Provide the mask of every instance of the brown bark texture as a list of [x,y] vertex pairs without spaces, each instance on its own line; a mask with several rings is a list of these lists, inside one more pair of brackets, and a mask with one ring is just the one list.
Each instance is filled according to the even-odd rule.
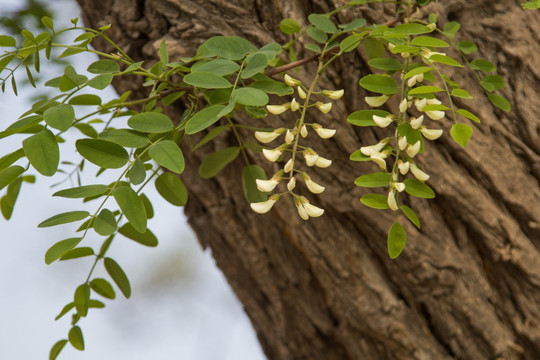
[[[404,201],[416,210],[422,223],[421,231],[401,218],[409,237],[404,253],[396,260],[388,259],[385,236],[395,216],[391,212],[368,209],[358,199],[371,191],[353,186],[356,176],[376,171],[374,164],[349,162],[349,154],[386,136],[384,129],[354,128],[345,121],[350,112],[368,107],[363,100],[365,93],[358,85],[359,78],[369,73],[366,56],[360,50],[342,57],[322,76],[322,89],[345,89],[345,95],[326,117],[313,110],[307,115],[328,127],[337,129],[337,136],[324,142],[310,137],[310,146],[334,163],[327,169],[310,169],[311,176],[327,190],[311,201],[326,210],[324,216],[305,222],[299,218],[291,199],[282,198],[270,213],[261,216],[252,212],[242,193],[241,172],[245,162],[240,157],[211,180],[199,179],[197,170],[201,160],[209,153],[236,144],[233,135],[225,134],[193,153],[187,141],[182,144],[188,167],[182,176],[190,196],[185,212],[203,247],[209,247],[249,316],[268,359],[540,359],[540,116],[540,12],[522,10],[517,0],[457,0],[432,4],[423,11],[437,13],[439,27],[454,19],[463,25],[456,40],[473,40],[479,45],[480,55],[494,63],[508,84],[503,93],[511,101],[512,111],[508,114],[491,105],[471,72],[448,68],[449,75],[475,96],[473,101],[458,101],[457,106],[470,109],[482,119],[482,124],[473,123],[474,133],[467,149],[460,148],[448,134],[453,121],[446,119],[441,123],[445,133],[441,139],[428,145],[419,165],[431,176],[429,183],[438,196],[430,201],[409,197]],[[114,0],[106,1],[78,0],[82,7],[84,23],[93,28],[111,23],[110,36],[135,59],[155,62],[160,41],[166,39],[172,62],[182,56],[191,56],[203,41],[214,35],[239,35],[259,46],[276,41],[283,43],[289,39],[279,31],[279,20],[290,16],[306,26],[308,14],[328,12],[344,4],[345,0]],[[393,18],[395,6],[377,4],[337,14],[333,19],[343,24],[359,16],[380,23]],[[293,124],[293,118],[270,116],[258,121],[239,114],[236,119],[239,123],[271,128]],[[120,79],[115,85],[119,91],[132,90],[137,97],[145,92],[135,79]],[[269,175],[279,169],[257,153],[250,153],[251,161],[264,167]],[[308,83],[314,75],[314,64],[306,65],[295,76]],[[179,106],[167,112],[178,119],[183,109]],[[389,102],[388,108],[396,113],[398,102]],[[104,44],[97,43],[100,50],[113,51]],[[311,56],[300,49],[299,58]],[[253,135],[246,131],[242,136],[251,140]],[[284,99],[272,98],[271,103],[278,103]]]

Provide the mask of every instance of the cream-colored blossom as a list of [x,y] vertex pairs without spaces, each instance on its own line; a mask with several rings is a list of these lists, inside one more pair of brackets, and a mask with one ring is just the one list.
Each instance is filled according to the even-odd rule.
[[405,113],[408,107],[408,103],[407,99],[404,98],[400,103],[399,108],[400,112],[404,113],[404,111]]
[[295,198],[295,204],[300,217],[304,220],[308,220],[309,218],[309,216],[305,208],[303,203],[299,200],[296,200]]
[[388,143],[390,139],[391,138],[386,138],[377,143],[378,144],[362,147],[360,149],[361,153],[362,153],[367,156],[371,156],[374,153],[379,153]]
[[268,112],[273,113],[271,114],[279,115],[286,111],[290,108],[290,103],[286,103],[282,105],[267,105],[266,107]]
[[342,89],[338,90],[324,90],[323,89],[322,94],[334,100],[340,99],[344,94],[344,90]]
[[287,74],[284,75],[284,80],[286,84],[292,87],[301,85],[301,83],[299,80],[295,79]]
[[335,135],[336,131],[335,129],[330,129],[324,128],[319,124],[313,124],[312,127],[321,138],[326,139],[333,137]]
[[422,124],[424,119],[424,115],[422,115],[417,118],[414,118],[414,117],[410,119],[410,124],[413,129],[418,129]]
[[279,198],[279,194],[274,194],[276,195],[273,195],[266,201],[255,203],[251,203],[250,205],[253,210],[258,213],[263,214],[268,212],[273,206]]
[[292,177],[287,184],[287,187],[288,191],[292,191],[295,187],[296,185],[296,178],[294,177]]
[[303,153],[306,164],[311,167],[311,166],[315,165],[316,162],[319,156],[316,152],[309,148],[305,150],[304,149]]
[[285,141],[287,144],[291,144],[294,140],[294,134],[289,130],[286,131]]
[[285,173],[289,173],[290,172],[293,170],[293,160],[291,159],[289,159],[285,165],[283,170],[284,170]]
[[321,112],[325,114],[329,112],[330,111],[332,107],[332,103],[331,102],[325,103],[320,102],[316,102],[315,105]]
[[421,148],[421,143],[419,139],[414,145],[409,145],[407,146],[406,151],[407,155],[412,158],[417,155]]
[[386,171],[386,163],[383,157],[378,154],[376,155],[372,155],[370,156],[371,160],[377,164],[382,171]]
[[404,175],[408,173],[410,167],[410,163],[408,161],[406,162],[401,161],[403,160],[398,160],[398,168],[401,174]]
[[394,211],[398,211],[398,207],[394,189],[391,189],[388,194],[387,199],[387,203],[390,209]]
[[436,24],[434,23],[428,23],[430,24],[426,25],[431,31],[434,31],[436,28]]
[[282,150],[279,148],[275,148],[277,149],[263,149],[262,151],[265,158],[270,161],[273,162],[277,161],[277,160],[282,154]]
[[308,134],[308,131],[306,125],[302,125],[301,129],[300,130],[300,135],[304,138],[306,138]]
[[273,178],[269,180],[256,179],[256,184],[259,191],[264,192],[269,192],[273,190],[279,183],[280,182],[276,179]]
[[394,121],[391,114],[385,117],[377,116],[378,115],[373,115],[373,120],[378,127],[384,128],[386,127]]
[[332,163],[332,160],[327,159],[323,157],[319,156],[316,161],[314,165],[320,168],[325,168],[329,167]]
[[365,100],[367,104],[373,107],[379,107],[381,106],[388,100],[389,96],[383,95],[379,96],[373,97],[365,97]]
[[443,133],[443,130],[441,129],[427,129],[426,127],[422,127],[420,130],[420,131],[425,138],[429,140],[435,140],[439,138]]
[[433,120],[438,120],[442,119],[445,115],[445,113],[444,111],[436,110],[430,110],[432,111],[427,111],[425,112],[428,117]]
[[425,98],[421,98],[423,99],[416,99],[415,101],[415,105],[418,111],[422,111],[422,110],[427,104],[427,99]]
[[256,139],[263,143],[268,143],[274,140],[283,133],[284,129],[283,128],[279,128],[272,131],[273,132],[256,131],[255,134]]
[[303,205],[307,213],[310,217],[319,217],[323,215],[324,211],[324,209],[318,207],[309,203],[310,202],[307,202],[303,204]]
[[304,179],[305,183],[308,188],[310,192],[317,194],[322,193],[325,189],[326,188],[322,186],[313,181],[306,173],[303,173],[302,175]]
[[301,86],[299,86],[297,87],[297,91],[298,93],[300,98],[302,99],[306,99],[307,95],[303,89],[302,90]]
[[405,185],[403,182],[395,182],[391,185],[399,192],[403,192],[404,191],[406,186]]
[[291,100],[291,104],[290,106],[292,112],[293,110],[293,112],[298,110],[300,106],[300,105],[296,100],[294,97],[292,101]]
[[430,176],[426,173],[418,168],[414,163],[411,163],[410,166],[411,173],[413,174],[415,178],[421,181],[426,181],[428,180]]
[[406,136],[401,136],[403,137],[399,137],[398,141],[398,145],[399,149],[403,151],[407,146],[408,144]]

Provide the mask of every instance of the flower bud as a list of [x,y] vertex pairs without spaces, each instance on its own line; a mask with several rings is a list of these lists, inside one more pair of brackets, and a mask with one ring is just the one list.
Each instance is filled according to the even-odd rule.
[[304,220],[308,220],[309,218],[309,216],[304,206],[304,203],[302,202],[302,198],[298,197],[295,197],[294,201],[296,206],[300,217]]
[[328,90],[324,90],[323,89],[322,94],[334,100],[340,99],[344,94],[344,90],[342,89],[340,90],[333,90],[335,91]]
[[307,213],[310,217],[318,217],[324,214],[324,209],[322,209],[307,202],[308,203],[304,203],[303,205]]
[[410,163],[408,161],[406,162],[401,161],[403,160],[398,160],[398,168],[401,174],[404,175],[408,172],[410,167]]
[[283,128],[279,128],[272,131],[273,132],[256,131],[255,134],[256,139],[263,143],[268,143],[274,140],[283,133],[284,129]]
[[386,171],[386,163],[383,157],[378,155],[371,155],[371,160],[377,164],[382,171]]
[[394,189],[391,189],[388,194],[387,201],[387,203],[390,209],[394,211],[398,211],[398,207],[397,203]]
[[291,144],[294,140],[294,136],[292,132],[289,130],[286,131],[285,141],[287,144]]
[[373,107],[379,107],[381,106],[388,100],[389,96],[383,95],[375,97],[365,97],[365,100],[367,104]]
[[292,191],[295,187],[296,183],[296,178],[294,177],[292,177],[289,181],[287,185],[287,187],[288,191]]
[[379,153],[388,143],[390,139],[389,138],[385,138],[378,143],[374,145],[362,147],[360,149],[361,153],[362,153],[367,156],[371,156],[373,154]]
[[320,102],[316,102],[315,104],[318,109],[323,113],[325,114],[329,112],[330,111],[332,107],[332,103],[324,103],[324,104]]
[[302,125],[302,126],[300,130],[300,135],[304,138],[306,138],[308,134],[307,128],[306,125]]
[[405,136],[398,138],[398,145],[399,149],[403,151],[406,148],[408,144],[406,136]]
[[286,111],[290,108],[290,103],[285,103],[287,104],[279,105],[267,105],[266,107],[268,112],[273,113],[271,114],[279,115]]
[[394,182],[392,185],[394,189],[395,189],[399,192],[403,192],[404,191],[406,186],[405,185],[403,182]]
[[284,80],[286,84],[292,87],[301,85],[301,82],[298,80],[293,78],[287,74],[284,75]]
[[430,23],[426,26],[432,31],[434,31],[436,28],[436,24],[434,23]]
[[291,100],[291,104],[290,106],[292,112],[293,110],[293,112],[298,110],[300,106],[300,105],[296,100],[294,97],[292,101]]
[[405,112],[407,111],[408,103],[406,98],[404,98],[400,103],[399,108],[400,112],[404,113]]
[[297,87],[297,91],[298,93],[300,98],[302,99],[306,99],[307,95],[304,91],[300,86]]
[[292,159],[289,159],[285,165],[283,170],[284,170],[285,173],[288,173],[292,171],[293,169],[293,163]]

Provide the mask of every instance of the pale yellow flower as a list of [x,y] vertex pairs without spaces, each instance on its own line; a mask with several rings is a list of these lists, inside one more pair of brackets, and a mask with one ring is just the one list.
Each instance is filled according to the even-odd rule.
[[326,103],[316,102],[316,106],[321,112],[325,114],[329,112],[330,111],[332,107],[332,103]]
[[373,97],[365,97],[365,100],[367,104],[373,107],[379,107],[381,106],[388,100],[389,96],[383,95],[379,96]]
[[334,100],[340,99],[344,94],[344,90],[342,89],[340,90],[333,90],[335,91],[329,90],[324,90],[323,89],[322,94]]
[[415,176],[415,178],[421,181],[426,181],[428,180],[430,176],[423,171],[418,168],[414,163],[411,163],[410,165],[410,169],[411,173]]
[[443,133],[443,130],[441,129],[427,129],[426,127],[422,127],[420,130],[420,131],[425,138],[429,140],[435,140],[439,138]]
[[301,83],[299,80],[295,79],[287,74],[284,75],[284,80],[286,84],[292,87],[301,85]]

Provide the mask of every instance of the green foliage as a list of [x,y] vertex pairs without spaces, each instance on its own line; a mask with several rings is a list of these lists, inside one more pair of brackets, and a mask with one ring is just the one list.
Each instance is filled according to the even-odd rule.
[[[79,177],[89,162],[99,167],[98,176],[105,172],[116,173],[116,180],[108,184],[81,184],[56,191],[53,196],[98,203],[93,212],[77,210],[55,215],[39,223],[39,228],[78,222],[78,236],[58,241],[46,251],[45,262],[93,257],[94,262],[86,281],[77,288],[72,302],[64,306],[57,319],[74,310],[69,338],[56,342],[48,357],[55,360],[68,341],[77,350],[84,350],[84,337],[78,323],[91,309],[105,307],[104,303],[90,298],[94,293],[111,300],[117,296],[109,278],[128,299],[131,295],[130,282],[124,271],[115,260],[107,256],[108,249],[118,235],[150,247],[157,246],[159,240],[146,226],[154,214],[151,202],[142,191],[152,180],[160,196],[174,206],[186,206],[189,186],[180,178],[187,166],[187,151],[208,151],[210,142],[228,136],[238,143],[206,154],[198,170],[200,178],[212,178],[231,163],[244,162],[242,170],[233,181],[241,181],[244,195],[254,211],[265,214],[283,196],[291,196],[302,220],[320,216],[325,212],[296,190],[296,180],[302,181],[311,194],[318,194],[326,188],[313,180],[307,171],[313,166],[324,168],[332,163],[313,149],[310,140],[314,133],[324,139],[334,136],[335,130],[326,128],[326,115],[343,94],[342,90],[320,89],[319,80],[325,69],[343,54],[354,51],[363,52],[375,73],[356,79],[371,108],[354,110],[346,119],[352,126],[391,128],[377,144],[364,146],[350,154],[351,161],[376,163],[377,172],[360,175],[354,185],[366,188],[384,187],[386,194],[365,194],[359,201],[372,209],[396,212],[388,234],[387,245],[390,258],[397,258],[405,248],[406,232],[397,219],[398,213],[420,229],[420,220],[412,208],[402,203],[410,197],[399,195],[404,192],[417,198],[432,199],[436,192],[428,185],[429,175],[420,169],[417,156],[424,154],[425,142],[434,140],[443,134],[438,126],[431,128],[432,121],[452,116],[454,123],[449,135],[464,148],[472,137],[473,127],[456,120],[481,122],[469,109],[456,108],[455,99],[469,100],[473,97],[446,73],[449,66],[455,71],[471,70],[493,105],[506,112],[511,110],[509,101],[500,94],[506,85],[493,63],[478,57],[478,46],[473,41],[459,38],[460,23],[452,21],[437,29],[437,18],[433,13],[426,21],[417,17],[415,9],[428,4],[429,0],[397,3],[400,20],[394,25],[369,24],[361,17],[346,24],[335,23],[336,13],[368,2],[353,0],[328,14],[309,14],[306,28],[293,18],[283,19],[278,26],[289,40],[286,44],[271,43],[258,48],[245,39],[233,36],[216,36],[204,41],[193,58],[172,59],[164,39],[156,50],[157,62],[151,65],[132,59],[105,34],[109,25],[96,30],[77,26],[77,19],[72,19],[73,27],[58,29],[48,15],[41,16],[41,34],[20,28],[20,36],[0,35],[0,88],[4,93],[7,85],[17,95],[21,76],[33,86],[39,86],[41,57],[52,58],[52,48],[62,49],[60,60],[78,53],[94,53],[101,57],[80,74],[72,65],[64,65],[62,73],[44,83],[50,93],[48,97],[34,103],[29,110],[0,133],[0,139],[14,135],[23,136],[22,147],[0,158],[0,190],[6,189],[0,200],[0,209],[6,220],[11,217],[23,183],[34,181],[33,170],[46,177],[61,173]],[[86,93],[86,89],[104,90],[116,77],[142,77],[149,94],[145,99],[130,99],[130,91],[105,104],[100,95]],[[239,113],[254,119],[277,116],[286,111],[296,111],[295,124],[265,130],[237,123]],[[75,149],[82,159],[78,164],[60,163],[60,143],[64,143],[63,134],[77,128]],[[286,74],[281,82],[275,75],[312,61],[318,64],[309,85]],[[250,162],[261,160],[260,152],[269,162],[276,162],[282,168],[268,179],[263,167]],[[115,47],[114,55],[93,50],[92,41],[99,38]],[[169,106],[178,100],[187,108],[182,117],[171,119]],[[315,56],[296,62],[299,40],[305,40],[304,50],[315,52]],[[86,244],[89,230],[103,238],[99,251]],[[72,44],[62,44],[56,37],[74,31],[79,33]],[[391,96],[400,109],[395,113],[379,109]],[[91,277],[96,265],[102,262],[109,279]],[[457,60],[439,51],[452,47],[461,55]],[[254,131],[256,137],[264,146],[245,139],[246,131]],[[536,0],[523,3],[524,8],[539,8]],[[312,111],[319,110],[322,114],[311,121]],[[282,136],[280,146],[268,145]]]

